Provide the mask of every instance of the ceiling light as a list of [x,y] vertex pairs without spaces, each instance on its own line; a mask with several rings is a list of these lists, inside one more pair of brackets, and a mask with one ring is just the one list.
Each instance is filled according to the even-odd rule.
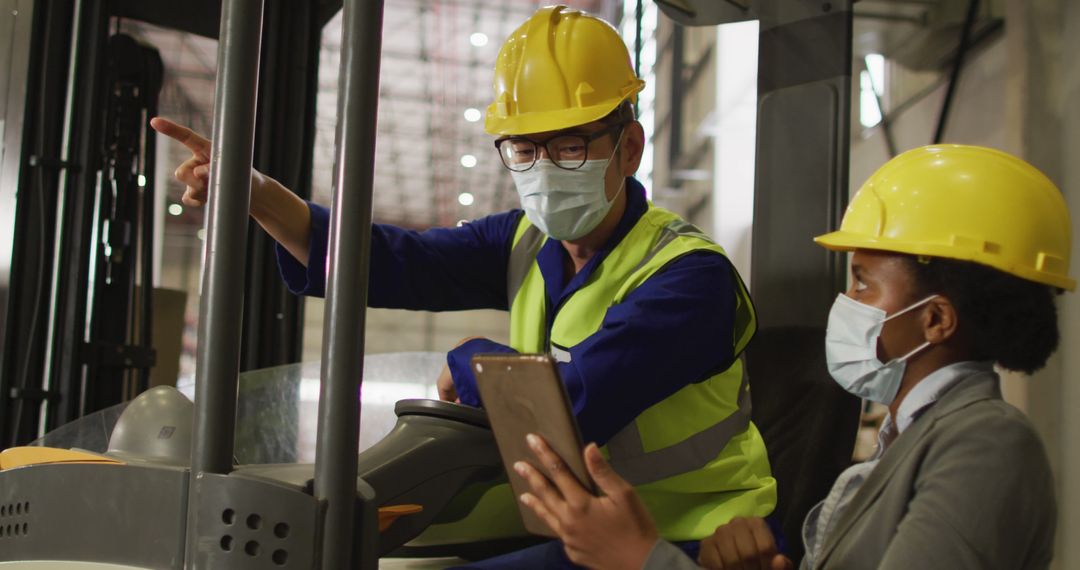
[[475,167],[477,163],[477,159],[474,155],[466,154],[461,156],[460,162],[463,167],[470,168]]
[[145,187],[146,185],[146,179],[145,175],[141,174],[139,174],[137,178],[137,183],[139,187]]
[[206,236],[206,230],[203,228],[199,228],[201,229],[197,230],[196,235],[199,240],[205,240]]
[[168,206],[168,212],[173,216],[177,216],[181,215],[183,211],[183,207],[179,204],[173,203]]
[[467,121],[472,122],[476,122],[480,120],[482,116],[481,111],[475,108],[467,108],[464,112],[464,117]]
[[475,199],[472,193],[464,192],[459,195],[458,200],[461,205],[465,206],[469,206],[473,204]]
[[476,32],[470,35],[470,42],[473,46],[478,47],[483,47],[487,45],[488,41],[488,36],[481,32]]

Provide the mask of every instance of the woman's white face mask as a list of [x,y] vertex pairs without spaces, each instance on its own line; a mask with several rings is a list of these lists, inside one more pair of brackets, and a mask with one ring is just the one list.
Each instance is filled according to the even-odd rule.
[[537,160],[533,167],[523,172],[511,172],[524,211],[530,222],[550,237],[557,240],[573,240],[588,234],[602,221],[625,186],[625,176],[618,191],[610,201],[606,198],[605,183],[607,170],[621,142],[621,135],[610,157],[606,159],[588,160],[577,170],[568,170],[558,167],[548,158]]
[[901,357],[882,363],[877,357],[878,342],[884,323],[925,304],[938,295],[932,295],[889,316],[883,310],[857,301],[844,294],[839,294],[830,312],[826,336],[826,358],[830,374],[847,391],[861,398],[888,405],[895,399],[902,381],[907,361],[914,355],[931,345],[925,342]]

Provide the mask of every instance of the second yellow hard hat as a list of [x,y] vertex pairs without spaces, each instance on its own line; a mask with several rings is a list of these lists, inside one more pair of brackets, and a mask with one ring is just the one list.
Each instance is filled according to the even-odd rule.
[[845,214],[839,230],[815,238],[816,242],[832,250],[870,249],[971,261],[983,264],[1024,279],[1072,291],[1077,282],[1068,276],[1071,247],[1071,225],[1067,206],[1058,188],[1041,172],[1023,160],[994,149],[961,145],[935,145],[908,151],[889,161],[870,177],[853,198]]
[[499,52],[494,73],[494,102],[486,109],[485,130],[492,135],[513,135],[558,130],[598,120],[613,111],[625,100],[636,101],[636,95],[646,84],[635,76],[625,44],[612,26],[599,18],[564,6],[549,6],[539,10],[507,38]]

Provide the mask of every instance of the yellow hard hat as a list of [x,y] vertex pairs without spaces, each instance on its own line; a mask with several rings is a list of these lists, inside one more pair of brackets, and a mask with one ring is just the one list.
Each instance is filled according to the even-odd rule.
[[613,111],[625,100],[636,101],[636,94],[644,88],[644,82],[635,76],[625,44],[612,26],[599,18],[564,6],[548,6],[540,9],[508,37],[501,48],[496,62],[494,78],[494,102],[486,109],[485,130],[492,135],[524,134],[557,130],[596,121]]
[[1077,282],[1068,276],[1071,245],[1071,224],[1066,204],[1058,188],[1041,172],[1023,160],[994,149],[961,145],[936,145],[914,149],[892,159],[871,176],[851,201],[839,230],[815,238],[816,242],[831,250],[872,249],[977,262],[1024,279],[1072,291]]

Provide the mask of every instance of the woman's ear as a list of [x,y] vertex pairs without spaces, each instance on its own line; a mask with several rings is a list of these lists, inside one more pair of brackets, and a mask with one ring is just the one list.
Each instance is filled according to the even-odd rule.
[[957,332],[959,321],[957,311],[951,300],[942,295],[938,295],[929,301],[922,313],[922,321],[925,340],[933,344],[942,344],[954,338]]

